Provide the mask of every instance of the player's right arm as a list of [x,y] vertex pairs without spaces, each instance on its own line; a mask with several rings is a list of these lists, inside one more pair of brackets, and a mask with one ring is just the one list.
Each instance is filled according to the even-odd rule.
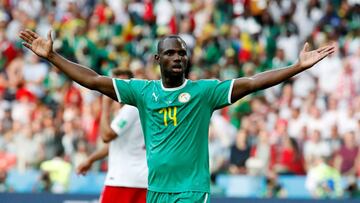
[[91,168],[92,164],[98,160],[100,160],[104,158],[108,155],[109,147],[107,143],[104,147],[94,152],[83,162],[77,167],[76,172],[77,174],[82,175],[86,175],[86,174],[89,170]]
[[76,82],[87,88],[92,90],[96,90],[106,95],[115,100],[117,100],[116,94],[113,86],[112,79],[108,77],[102,76],[98,74],[94,71],[86,67],[79,64],[74,63],[66,59],[54,51],[53,50],[53,42],[51,36],[51,32],[50,30],[46,39],[40,36],[36,33],[30,30],[20,31],[20,38],[24,40],[23,45],[32,51],[39,56],[47,60],[57,67],[71,79]]
[[[129,132],[133,128],[135,123],[139,121],[139,117],[138,112],[135,107],[131,107],[130,105],[123,105],[119,112],[118,111],[112,120],[111,119],[110,112],[112,111],[110,107],[113,101],[105,96],[103,97],[102,110],[101,119],[100,124],[101,136],[104,142],[106,143],[111,141],[118,137],[120,137],[119,139],[123,139],[122,137],[130,135]],[[137,129],[140,131],[142,129]]]

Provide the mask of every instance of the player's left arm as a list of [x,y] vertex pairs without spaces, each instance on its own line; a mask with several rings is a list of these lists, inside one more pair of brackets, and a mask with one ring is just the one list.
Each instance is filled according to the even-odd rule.
[[250,77],[239,78],[234,81],[233,88],[231,96],[231,103],[235,102],[250,93],[260,90],[265,89],[278,84],[292,77],[297,74],[310,68],[318,62],[329,55],[335,52],[335,44],[332,44],[324,46],[310,52],[308,43],[306,43],[300,53],[298,61],[293,65],[280,69],[263,72]]
[[86,174],[89,170],[91,168],[92,164],[98,160],[100,160],[104,158],[108,155],[109,147],[107,143],[104,147],[92,153],[84,162],[80,163],[78,167],[76,169],[76,173],[80,175],[86,175]]
[[117,135],[111,128],[110,117],[111,107],[113,103],[113,102],[109,97],[103,96],[102,99],[102,108],[100,124],[101,137],[104,142],[107,143],[116,138],[117,136]]

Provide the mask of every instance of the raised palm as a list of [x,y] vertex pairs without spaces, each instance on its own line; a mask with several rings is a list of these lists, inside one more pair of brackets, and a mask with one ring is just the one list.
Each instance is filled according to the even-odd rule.
[[309,51],[309,47],[308,43],[306,43],[300,53],[299,58],[299,63],[301,67],[305,68],[309,68],[324,58],[333,53],[334,53],[335,49],[335,45],[333,44],[324,46],[312,51]]
[[44,38],[40,36],[36,33],[30,30],[20,31],[20,38],[24,40],[23,45],[31,50],[36,54],[41,57],[47,58],[51,52],[52,50],[53,42],[51,36],[51,29],[48,33],[47,39]]

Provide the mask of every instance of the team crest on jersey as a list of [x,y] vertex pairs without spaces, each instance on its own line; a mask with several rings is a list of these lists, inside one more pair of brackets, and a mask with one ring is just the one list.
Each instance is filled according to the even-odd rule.
[[178,98],[179,102],[184,103],[188,102],[189,101],[191,96],[190,95],[189,93],[185,92],[186,93],[181,93]]

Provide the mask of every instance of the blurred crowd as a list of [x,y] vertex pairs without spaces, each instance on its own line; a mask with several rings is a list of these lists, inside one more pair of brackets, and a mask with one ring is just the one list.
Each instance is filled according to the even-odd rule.
[[[179,34],[187,42],[190,59],[187,77],[191,79],[216,78],[223,80],[253,75],[260,72],[287,66],[296,62],[300,50],[307,41],[312,50],[328,43],[337,42],[338,51],[309,70],[280,85],[247,96],[231,106],[213,114],[209,137],[211,174],[214,180],[219,173],[262,175],[267,177],[269,186],[276,184],[277,175],[309,175],[305,186],[316,196],[332,195],[339,196],[344,193],[337,187],[340,176],[356,180],[360,173],[360,2],[356,0],[158,0],[51,0],[47,1],[33,0],[0,0],[0,170],[2,174],[9,170],[41,169],[47,172],[43,177],[47,180],[55,178],[51,174],[52,168],[74,168],[98,146],[102,144],[99,138],[99,125],[101,110],[99,93],[90,91],[71,81],[50,64],[34,55],[23,47],[18,36],[19,31],[26,28],[33,30],[45,37],[50,29],[53,35],[54,48],[66,58],[89,67],[100,74],[107,75],[115,68],[132,70],[136,78],[159,79],[159,68],[153,59],[158,39],[166,35]],[[106,167],[105,161],[93,170],[105,171]],[[62,164],[48,166],[51,161]],[[60,185],[66,185],[66,181],[60,181]]]

